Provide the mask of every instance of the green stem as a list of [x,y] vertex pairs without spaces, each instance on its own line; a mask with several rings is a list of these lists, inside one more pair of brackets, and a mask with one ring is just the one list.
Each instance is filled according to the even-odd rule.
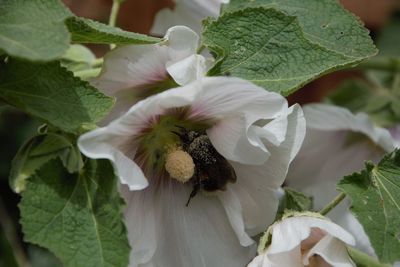
[[346,194],[342,192],[338,195],[329,203],[323,208],[319,211],[320,214],[324,216],[325,215],[328,213],[342,201],[346,196]]
[[350,247],[346,248],[348,249],[349,254],[352,259],[356,264],[359,267],[390,267],[390,265],[381,263],[374,258],[365,253]]
[[[113,27],[115,27],[118,14],[120,8],[121,0],[113,0],[113,4],[112,6],[110,15],[109,20],[109,25]],[[113,49],[117,46],[114,44],[110,44],[110,49]]]
[[391,88],[395,94],[400,95],[400,72],[395,75],[394,75],[392,84],[392,88]]
[[92,69],[85,70],[74,72],[74,75],[83,79],[94,77],[99,75],[101,70],[101,68],[96,68]]
[[14,255],[14,257],[20,267],[30,267],[28,260],[17,235],[17,233],[13,223],[9,215],[8,214],[1,198],[0,199],[0,225],[4,232],[5,236],[11,247]]
[[400,58],[389,58],[377,57],[364,62],[356,67],[362,69],[367,70],[378,70],[394,72],[400,72]]
[[198,48],[197,53],[198,54],[200,54],[205,48],[204,44],[200,44],[202,45]]

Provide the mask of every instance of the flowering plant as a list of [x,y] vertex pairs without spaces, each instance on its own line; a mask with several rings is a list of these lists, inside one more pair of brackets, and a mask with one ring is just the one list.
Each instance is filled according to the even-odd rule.
[[[117,15],[123,0],[114,0],[108,25],[75,15],[58,0],[39,1],[5,0],[0,5],[0,113],[22,112],[35,120],[36,132],[21,145],[12,162],[9,172],[9,187],[20,196],[19,207],[23,246],[0,197],[0,252],[1,265],[14,266],[43,266],[34,262],[37,251],[48,257],[51,266],[85,267],[90,266],[235,266],[264,267],[387,266],[400,263],[400,155],[399,148],[400,102],[399,61],[396,55],[389,57],[376,56],[377,48],[360,20],[333,0],[286,1],[252,0],[177,0],[156,14],[149,35],[131,32],[115,27]],[[360,79],[349,79],[320,103],[314,104],[295,103],[307,84],[325,74],[357,66]],[[95,48],[82,44],[101,44],[110,46],[110,51],[93,53]]]

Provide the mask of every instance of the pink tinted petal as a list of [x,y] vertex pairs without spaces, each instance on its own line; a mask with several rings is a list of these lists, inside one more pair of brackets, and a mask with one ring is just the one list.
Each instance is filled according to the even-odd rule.
[[328,265],[326,266],[345,267],[354,267],[356,266],[352,261],[347,251],[346,244],[342,241],[330,235],[327,235],[321,239],[304,257],[303,262],[305,265],[309,265],[309,258],[315,254],[321,256]]
[[143,85],[152,84],[156,82],[164,80],[167,76],[167,72],[165,66],[169,59],[168,47],[157,44],[152,45],[129,45],[117,48],[106,54],[101,74],[97,77],[91,80],[91,84],[106,94],[112,96],[121,90],[132,90],[132,88]]
[[78,145],[81,152],[90,158],[99,159],[101,158],[110,160],[114,164],[116,173],[122,184],[128,185],[131,190],[139,190],[147,187],[148,183],[140,167],[121,151],[121,146],[129,145],[128,140],[123,137],[118,138],[106,128],[99,128],[99,129],[89,132],[81,136],[78,140]]

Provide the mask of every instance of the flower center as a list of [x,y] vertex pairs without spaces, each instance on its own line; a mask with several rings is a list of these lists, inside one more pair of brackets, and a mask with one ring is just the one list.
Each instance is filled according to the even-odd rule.
[[152,119],[147,127],[138,138],[138,151],[136,152],[135,161],[139,163],[146,174],[147,177],[154,178],[159,182],[167,177],[183,183],[190,181],[193,186],[188,202],[200,191],[207,193],[212,193],[221,190],[225,190],[228,183],[236,181],[236,175],[234,170],[230,163],[220,154],[215,149],[205,131],[212,126],[212,121],[205,119],[194,118],[190,116],[190,108],[186,108],[170,109],[162,115]]
[[[170,155],[172,151],[171,148],[177,148],[182,147],[182,141],[176,133],[180,131],[180,129],[189,129],[192,131],[204,131],[209,128],[212,124],[211,120],[201,119],[195,119],[190,117],[190,109],[186,107],[168,110],[164,114],[151,119],[146,127],[136,139],[138,150],[135,156],[135,161],[139,163],[148,177],[161,177],[169,174],[165,167],[168,155],[169,156],[176,160],[176,154],[182,155],[182,153],[177,153]],[[179,149],[184,151],[186,149]],[[170,163],[168,163],[174,165],[176,164]]]

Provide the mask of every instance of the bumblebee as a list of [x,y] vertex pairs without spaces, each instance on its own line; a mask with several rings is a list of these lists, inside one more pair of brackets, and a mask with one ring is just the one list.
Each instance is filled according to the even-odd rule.
[[229,182],[234,183],[236,182],[236,174],[231,164],[220,154],[216,150],[205,132],[190,131],[182,127],[177,127],[181,130],[172,132],[178,135],[181,141],[183,150],[187,152],[192,158],[195,165],[195,171],[193,176],[190,180],[193,184],[193,189],[186,204],[188,206],[192,198],[200,191],[208,192],[211,193],[219,190],[223,191],[226,190],[226,186]]

